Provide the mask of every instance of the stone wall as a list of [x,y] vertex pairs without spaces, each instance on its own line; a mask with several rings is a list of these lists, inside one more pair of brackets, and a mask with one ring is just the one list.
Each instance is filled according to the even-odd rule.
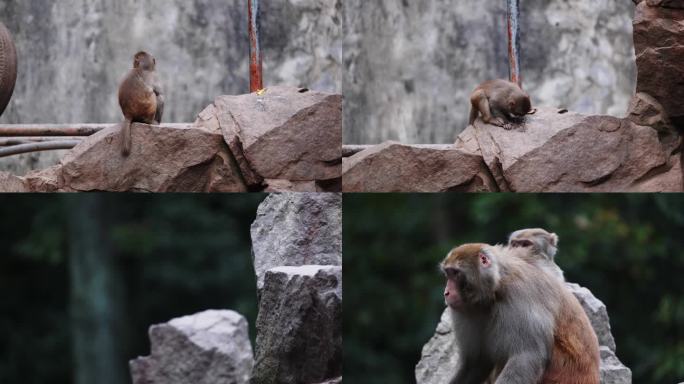
[[[474,8],[473,3],[436,0],[427,2],[387,0],[370,1],[345,0],[345,33],[344,58],[345,131],[344,140],[346,144],[376,144],[390,139],[409,144],[422,143],[453,143],[456,135],[467,126],[468,94],[482,81],[492,78],[507,78],[508,72],[505,0],[480,0]],[[521,0],[521,30],[522,74],[525,88],[531,95],[534,104],[550,107],[563,107],[580,113],[622,116],[626,111],[635,86],[635,71],[631,21],[635,6],[631,1],[589,0],[561,1]]]

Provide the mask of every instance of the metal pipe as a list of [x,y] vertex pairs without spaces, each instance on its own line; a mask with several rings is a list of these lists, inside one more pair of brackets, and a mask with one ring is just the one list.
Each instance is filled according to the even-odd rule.
[[[108,124],[16,124],[0,125],[0,137],[14,138],[19,137],[79,137],[92,135],[103,130],[120,126],[120,124],[113,124]],[[194,123],[166,123],[159,126],[163,128],[186,129],[195,127]]]
[[249,14],[249,29],[250,51],[250,92],[256,92],[263,89],[263,74],[262,59],[260,35],[260,0],[248,0]]
[[89,136],[104,129],[116,124],[61,124],[57,125],[51,124],[32,124],[28,125],[22,124],[13,124],[11,125],[0,125],[0,137],[38,137],[47,136],[51,137],[64,136]]
[[43,142],[19,145],[0,149],[0,158],[16,155],[33,152],[54,150],[67,149],[71,149],[80,143],[80,140],[66,140],[64,141],[59,141]]
[[519,32],[520,28],[519,23],[519,0],[507,0],[508,39],[509,67],[509,73],[510,81],[516,83],[522,87],[522,80],[520,74],[520,55]]
[[39,142],[49,142],[69,140],[83,140],[83,137],[27,137],[23,138],[4,138],[0,139],[0,147],[4,147],[18,145],[34,143]]

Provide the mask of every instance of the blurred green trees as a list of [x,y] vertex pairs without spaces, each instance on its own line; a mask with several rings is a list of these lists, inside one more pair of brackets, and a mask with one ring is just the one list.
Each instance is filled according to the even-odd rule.
[[684,197],[677,195],[536,195],[510,194],[468,195],[456,194],[422,195],[344,195],[344,255],[345,307],[344,315],[345,381],[356,383],[414,383],[414,366],[419,361],[422,346],[432,335],[444,307],[442,296],[442,279],[436,266],[452,246],[468,242],[505,242],[510,231],[526,227],[541,227],[557,233],[560,239],[557,263],[564,269],[567,280],[587,287],[607,305],[620,359],[633,370],[635,383],[651,382],[674,383],[684,379]]
[[[208,309],[233,309],[246,316],[253,330],[257,310],[256,285],[251,259],[250,226],[263,195],[97,195],[14,195],[0,196],[0,238],[3,245],[0,263],[0,383],[44,384],[79,383],[90,374],[99,373],[102,383],[128,381],[127,360],[149,353],[147,330],[150,325]],[[117,372],[93,372],[93,367],[119,367]]]

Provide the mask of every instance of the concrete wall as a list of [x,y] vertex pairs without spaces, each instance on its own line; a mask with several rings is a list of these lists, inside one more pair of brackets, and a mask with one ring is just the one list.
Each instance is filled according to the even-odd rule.
[[[469,93],[482,81],[493,78],[508,78],[505,0],[454,1],[450,0],[413,1],[405,0],[344,0],[345,41],[344,46],[345,144],[373,144],[388,140],[398,140],[407,143],[452,143],[455,137],[467,124]],[[561,106],[577,112],[619,115],[624,114],[635,88],[636,74],[631,24],[634,8],[632,1],[595,0],[521,0],[521,40],[523,85],[536,105]]]
[[[116,95],[119,81],[132,64],[132,55],[139,50],[146,50],[156,56],[159,74],[167,94],[167,105],[164,120],[168,122],[189,122],[218,95],[248,93],[248,68],[247,0],[1,0],[0,5],[0,19],[14,35],[19,55],[20,69],[14,96],[0,123],[33,123],[116,122],[122,119]],[[263,15],[262,23],[265,79],[266,84],[288,84],[307,87],[317,90],[341,92],[342,27],[341,12],[342,0],[262,0]]]

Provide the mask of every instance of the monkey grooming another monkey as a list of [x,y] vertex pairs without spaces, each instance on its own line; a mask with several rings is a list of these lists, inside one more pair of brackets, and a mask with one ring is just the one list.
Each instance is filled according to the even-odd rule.
[[508,244],[511,247],[518,247],[529,248],[532,255],[538,256],[540,267],[559,277],[561,281],[565,281],[563,272],[555,262],[555,256],[557,252],[558,241],[558,237],[555,233],[551,233],[541,228],[533,228],[529,229],[524,229],[513,232],[509,237]]
[[494,373],[498,384],[518,383],[523,384],[599,384],[599,350],[598,341],[586,314],[577,300],[554,275],[546,272],[536,264],[537,256],[532,255],[529,248],[496,246],[484,244],[466,244],[452,250],[440,265],[447,281],[444,293],[445,303],[449,306],[462,361],[451,381],[452,384],[481,384]]
[[151,55],[142,51],[135,54],[133,67],[121,83],[118,95],[121,108],[125,118],[122,129],[121,138],[121,152],[123,156],[129,156],[131,149],[131,124],[135,122],[156,125],[161,124],[164,107],[164,99],[162,90],[156,76],[156,59]]
[[472,126],[480,112],[482,115],[482,120],[486,123],[502,127],[508,130],[512,128],[509,122],[521,119],[524,115],[534,113],[537,111],[532,109],[529,95],[522,90],[517,84],[504,80],[498,79],[484,82],[477,87],[470,96],[471,108],[469,123]]

